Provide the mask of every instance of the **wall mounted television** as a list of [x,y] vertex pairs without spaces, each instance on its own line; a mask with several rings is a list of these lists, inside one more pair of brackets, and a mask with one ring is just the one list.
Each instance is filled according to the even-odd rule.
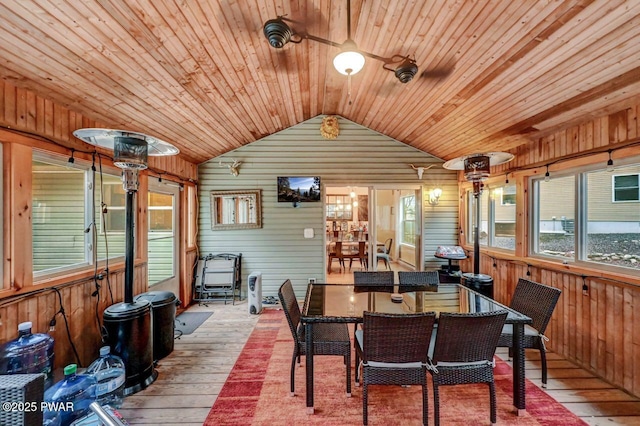
[[287,176],[285,177],[277,177],[277,201],[290,203],[295,202],[321,202],[320,177],[316,176]]

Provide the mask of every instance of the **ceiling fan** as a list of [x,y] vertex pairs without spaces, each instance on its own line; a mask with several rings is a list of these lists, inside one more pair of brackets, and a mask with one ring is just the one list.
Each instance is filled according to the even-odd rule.
[[365,66],[365,56],[383,62],[383,69],[393,72],[398,80],[402,83],[407,83],[413,79],[419,71],[416,61],[408,55],[394,55],[390,57],[384,57],[358,49],[357,45],[351,37],[351,1],[347,0],[347,39],[343,43],[339,43],[300,31],[293,30],[288,23],[304,25],[283,15],[265,22],[262,31],[272,47],[280,49],[290,42],[297,44],[307,39],[340,48],[341,52],[334,57],[333,64],[337,71],[349,77],[357,73]]

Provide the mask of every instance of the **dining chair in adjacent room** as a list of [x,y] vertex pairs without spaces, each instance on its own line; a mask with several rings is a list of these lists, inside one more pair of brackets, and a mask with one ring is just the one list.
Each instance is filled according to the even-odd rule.
[[385,241],[384,246],[378,247],[376,255],[376,264],[381,260],[383,260],[387,268],[387,269],[391,269],[390,262],[391,261],[390,256],[393,239],[389,238]]
[[338,259],[339,265],[339,269],[340,267],[343,271],[345,268],[343,248],[343,244],[340,240],[332,243],[330,243],[334,245],[329,249],[328,262],[328,273],[331,273],[332,267],[332,263],[334,259]]
[[368,267],[368,263],[367,242],[365,241],[358,241],[358,248],[357,252],[351,253],[348,257],[350,260],[350,264],[349,268],[351,271],[353,260],[358,259],[362,268],[367,271]]
[[356,382],[362,381],[363,391],[363,424],[368,425],[368,385],[422,385],[422,413],[424,426],[428,423],[428,404],[427,381],[428,352],[433,327],[435,320],[435,312],[407,314],[390,314],[365,311],[363,315],[363,328],[356,331],[356,360],[361,359],[361,364],[356,366]]
[[440,425],[440,411],[439,386],[486,383],[489,387],[490,395],[490,419],[492,424],[496,424],[497,412],[497,407],[493,369],[495,365],[493,359],[498,342],[507,314],[505,310],[491,312],[477,313],[454,313],[440,312],[433,350],[430,354],[431,365],[429,371],[432,376],[434,396],[434,421],[436,426]]
[[[318,323],[313,325],[313,341],[314,355],[335,355],[343,357],[346,368],[346,390],[347,396],[351,396],[351,343],[347,323]],[[301,322],[301,311],[291,282],[288,278],[280,287],[278,295],[294,340],[294,346],[290,374],[290,393],[292,397],[295,392],[295,364],[300,362],[301,355],[306,355],[305,327]]]
[[[521,277],[517,284],[509,307],[531,318],[533,323],[525,326],[523,348],[538,349],[540,353],[542,373],[542,387],[546,389],[547,381],[547,373],[546,350],[545,342],[548,338],[544,334],[560,296],[562,290],[535,282]],[[508,347],[510,359],[512,357],[513,337],[513,326],[507,323],[503,329],[498,345],[500,347]]]

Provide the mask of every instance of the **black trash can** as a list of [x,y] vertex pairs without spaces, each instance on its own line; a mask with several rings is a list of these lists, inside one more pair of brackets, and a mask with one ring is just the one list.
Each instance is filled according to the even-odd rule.
[[170,354],[174,348],[174,337],[177,299],[174,293],[167,291],[150,291],[136,296],[135,300],[146,300],[151,303],[153,331],[153,358],[156,362]]
[[483,295],[493,299],[493,280],[491,276],[483,274],[465,273],[462,276],[462,284],[467,287]]

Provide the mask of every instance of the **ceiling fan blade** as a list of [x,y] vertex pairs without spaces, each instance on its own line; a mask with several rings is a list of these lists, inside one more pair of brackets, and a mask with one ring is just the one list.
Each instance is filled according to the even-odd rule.
[[442,79],[447,77],[454,71],[453,67],[449,68],[443,68],[438,68],[428,69],[424,71],[419,74],[419,78]]

